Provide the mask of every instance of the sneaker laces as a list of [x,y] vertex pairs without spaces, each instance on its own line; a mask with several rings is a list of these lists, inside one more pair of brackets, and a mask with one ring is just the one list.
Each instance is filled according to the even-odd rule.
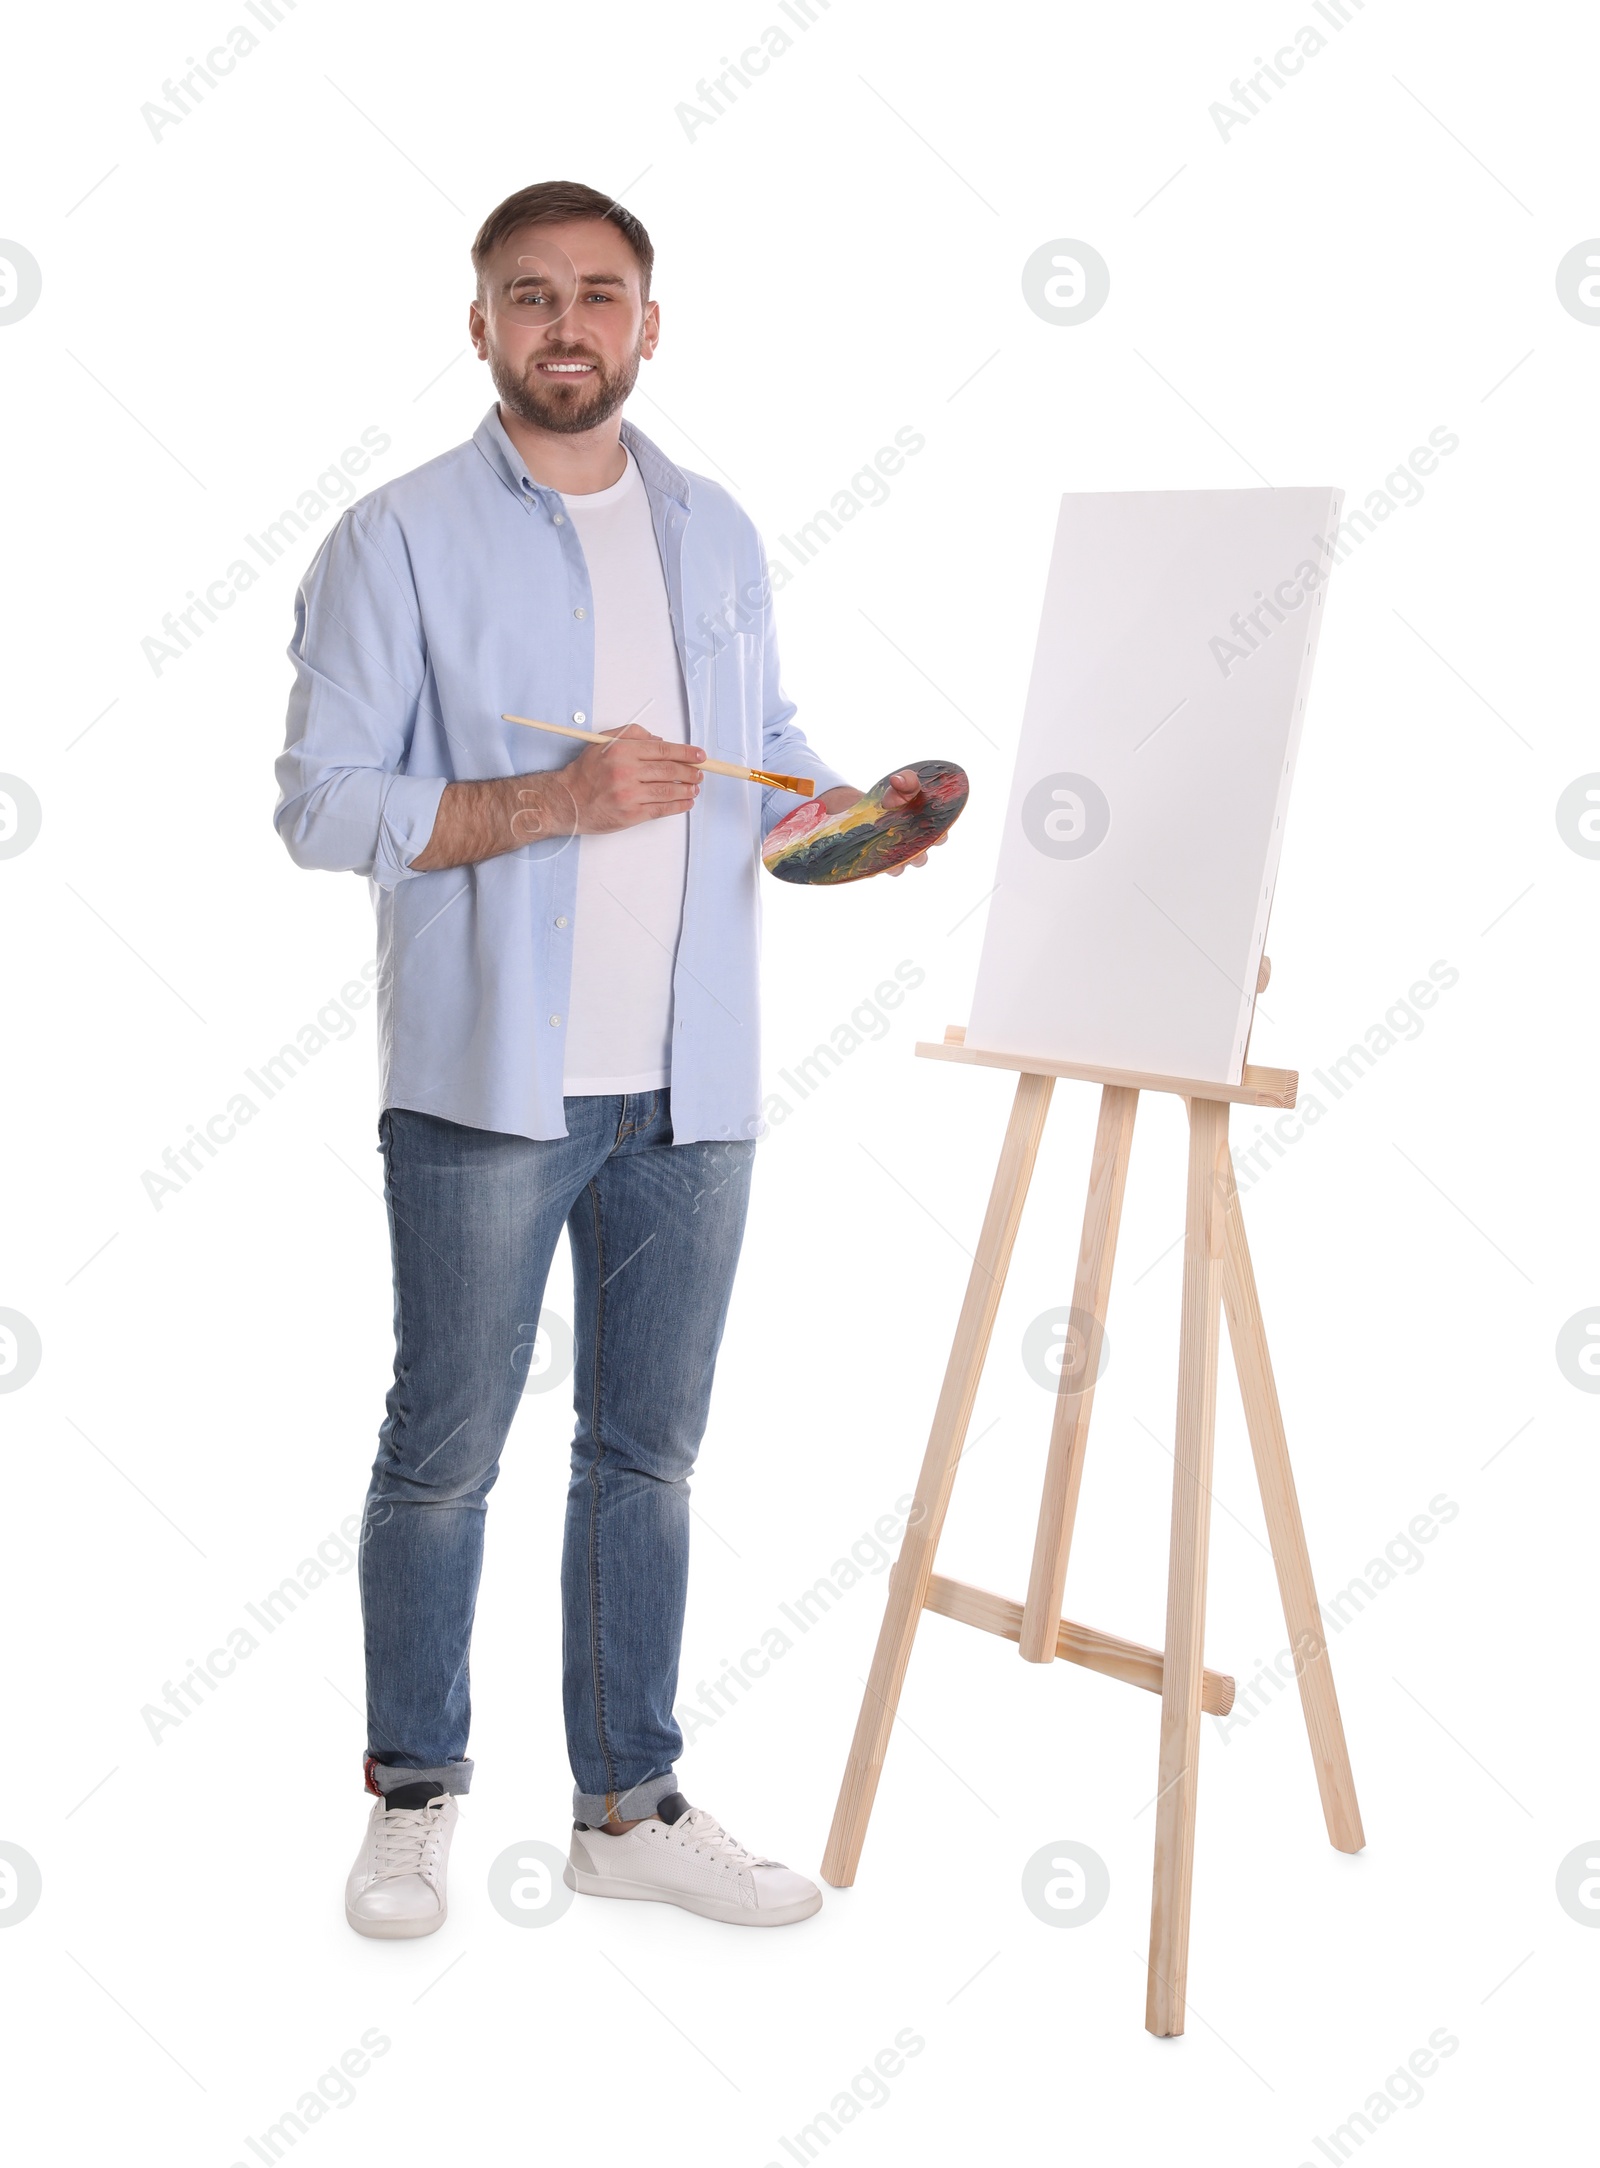
[[448,1795],[442,1793],[424,1807],[404,1810],[385,1808],[376,1818],[373,1876],[378,1880],[432,1872],[433,1854],[443,1834],[443,1813]]
[[704,1852],[721,1863],[736,1869],[781,1866],[781,1862],[754,1853],[731,1836],[708,1810],[693,1807],[670,1826],[670,1837],[691,1844],[695,1851]]

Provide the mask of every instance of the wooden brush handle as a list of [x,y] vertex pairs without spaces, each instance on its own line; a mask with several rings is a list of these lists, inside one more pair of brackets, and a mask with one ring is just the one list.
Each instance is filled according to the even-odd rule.
[[[767,787],[777,787],[805,797],[814,796],[815,786],[814,779],[796,778],[708,758],[701,765],[705,770],[738,779],[758,782]],[[612,734],[596,732],[571,726],[564,726],[505,713],[501,719],[596,744],[612,742]]]

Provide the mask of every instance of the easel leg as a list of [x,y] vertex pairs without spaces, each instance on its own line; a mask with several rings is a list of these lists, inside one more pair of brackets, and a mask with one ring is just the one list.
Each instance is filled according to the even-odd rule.
[[1019,1645],[1024,1660],[1047,1664],[1055,1658],[1066,1574],[1082,1475],[1138,1097],[1137,1090],[1109,1084],[1103,1088],[1072,1302],[1075,1323],[1092,1321],[1075,1372],[1064,1362],[1056,1401],[1034,1553]]
[[1222,1289],[1238,1378],[1291,1648],[1295,1655],[1300,1694],[1329,1838],[1335,1848],[1351,1853],[1361,1851],[1365,1841],[1289,1456],[1232,1165],[1225,1172],[1227,1203]]
[[1166,1622],[1146,2027],[1158,2037],[1183,2033],[1199,1748],[1207,1564],[1220,1325],[1219,1302],[1226,1210],[1228,1104],[1196,1098],[1190,1102],[1190,1134],[1168,1596]]
[[822,1864],[823,1878],[834,1886],[848,1886],[854,1879],[937,1547],[1054,1086],[1053,1077],[1020,1073],[1013,1107],[928,1442],[907,1531],[888,1592],[887,1606]]

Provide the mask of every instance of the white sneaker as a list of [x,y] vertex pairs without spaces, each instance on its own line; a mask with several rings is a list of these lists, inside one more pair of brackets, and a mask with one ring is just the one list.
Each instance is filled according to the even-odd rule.
[[346,1885],[345,1912],[349,1926],[364,1936],[392,1939],[418,1937],[437,1931],[447,1917],[446,1876],[449,1848],[458,1813],[455,1797],[442,1792],[419,1806],[398,1809],[381,1798],[374,1803],[364,1844]]
[[564,1881],[573,1891],[600,1896],[666,1902],[728,1924],[771,1927],[800,1921],[821,1909],[821,1892],[813,1882],[779,1862],[754,1854],[734,1840],[707,1810],[689,1807],[679,1793],[660,1800],[655,1814],[619,1836],[575,1826]]

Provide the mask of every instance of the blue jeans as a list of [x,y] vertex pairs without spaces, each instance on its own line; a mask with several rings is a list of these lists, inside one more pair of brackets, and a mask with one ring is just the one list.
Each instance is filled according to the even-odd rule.
[[689,1477],[700,1444],[746,1217],[754,1141],[672,1143],[669,1090],[565,1098],[566,1138],[541,1141],[463,1126],[413,1110],[386,1108],[379,1121],[394,1274],[395,1368],[366,1506],[359,1570],[368,1679],[368,1788],[384,1793],[426,1777],[451,1793],[469,1790],[469,1647],[481,1565],[487,1497],[527,1379],[550,1261],[565,1222],[574,1272],[574,1434],[562,1564],[564,1715],[578,1821],[644,1816],[672,1789],[683,1737],[673,1717],[689,1550]]

